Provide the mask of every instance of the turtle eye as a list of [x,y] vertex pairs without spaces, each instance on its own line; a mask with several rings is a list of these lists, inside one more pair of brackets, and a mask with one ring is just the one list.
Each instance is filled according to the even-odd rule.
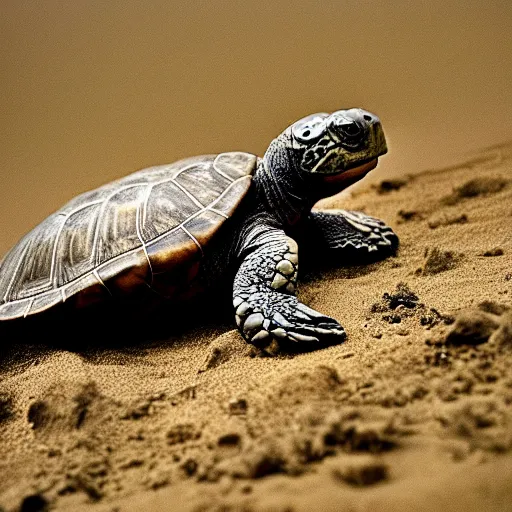
[[322,136],[325,132],[326,126],[324,119],[320,117],[310,119],[295,124],[292,129],[292,134],[296,140],[302,143],[309,143],[316,140]]
[[353,138],[359,136],[363,130],[361,126],[354,121],[350,121],[350,122],[338,124],[336,127],[341,134],[349,138]]
[[361,132],[362,131],[360,126],[359,126],[355,123],[348,123],[346,124],[342,124],[340,127],[340,131],[341,131],[346,135],[349,137],[357,137]]
[[334,120],[330,127],[334,134],[339,139],[342,146],[352,151],[357,149],[364,145],[367,140],[366,134],[367,132],[367,128],[363,123],[358,120],[347,117],[339,117]]

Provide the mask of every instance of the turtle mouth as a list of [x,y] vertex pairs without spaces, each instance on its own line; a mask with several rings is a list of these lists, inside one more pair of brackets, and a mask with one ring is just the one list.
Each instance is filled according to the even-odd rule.
[[331,174],[324,176],[324,181],[328,183],[336,183],[346,181],[356,181],[364,177],[372,170],[377,166],[378,162],[378,157],[374,157],[364,162],[359,165],[352,167],[348,169],[342,168],[336,173]]

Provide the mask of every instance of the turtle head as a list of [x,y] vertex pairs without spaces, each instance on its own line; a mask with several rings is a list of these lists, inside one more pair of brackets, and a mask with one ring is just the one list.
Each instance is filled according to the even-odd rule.
[[299,120],[285,130],[275,141],[286,152],[287,158],[292,160],[291,166],[306,176],[311,176],[314,181],[324,184],[336,184],[335,189],[341,189],[359,180],[377,165],[378,157],[387,152],[386,142],[380,120],[376,115],[358,108],[353,108],[346,110],[341,110],[331,113],[317,113]]
[[320,113],[309,116],[298,121],[289,128],[293,150],[300,159],[299,167],[303,172],[324,176],[337,175],[364,165],[387,152],[386,142],[379,118],[373,114],[358,108],[337,111],[331,114]]
[[[335,194],[361,179],[377,165],[378,158],[387,152],[386,142],[380,119],[370,112],[357,108],[353,108],[330,113],[317,113],[298,120],[272,141],[263,158],[263,177],[261,181],[266,189],[267,195],[272,195],[271,203],[276,211],[283,208],[283,197],[294,214],[287,214],[286,218],[295,218],[294,213],[309,209],[319,199]],[[272,191],[279,189],[279,193]]]

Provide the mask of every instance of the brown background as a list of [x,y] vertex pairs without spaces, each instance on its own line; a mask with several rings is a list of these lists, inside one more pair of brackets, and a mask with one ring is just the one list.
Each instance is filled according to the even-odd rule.
[[23,234],[74,195],[140,168],[195,154],[236,149],[262,154],[271,138],[296,119],[313,112],[360,106],[381,115],[391,149],[371,179],[448,165],[483,147],[512,139],[512,3],[507,0],[355,1],[271,1],[267,2],[203,1],[41,1],[3,0],[0,5],[0,173],[0,256]]

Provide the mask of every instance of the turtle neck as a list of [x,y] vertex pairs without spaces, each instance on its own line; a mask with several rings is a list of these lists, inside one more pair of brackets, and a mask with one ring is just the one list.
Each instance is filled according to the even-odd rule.
[[294,165],[292,151],[285,146],[276,138],[270,145],[263,158],[259,159],[254,179],[258,196],[266,212],[284,228],[294,226],[312,208],[314,201],[309,198],[309,188],[304,176]]

